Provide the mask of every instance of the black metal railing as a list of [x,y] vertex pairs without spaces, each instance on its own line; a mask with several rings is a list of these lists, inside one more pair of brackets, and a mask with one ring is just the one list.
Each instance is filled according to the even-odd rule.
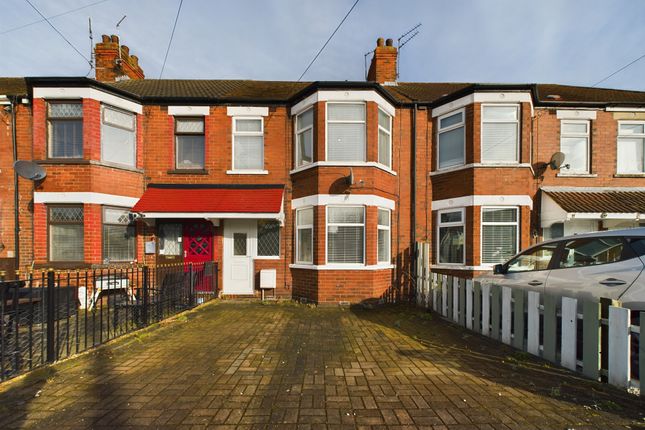
[[0,380],[5,380],[24,372],[86,350],[176,314],[216,297],[218,293],[218,264],[213,262],[150,266],[130,265],[126,266],[64,271],[47,270],[19,275],[17,280],[0,281]]

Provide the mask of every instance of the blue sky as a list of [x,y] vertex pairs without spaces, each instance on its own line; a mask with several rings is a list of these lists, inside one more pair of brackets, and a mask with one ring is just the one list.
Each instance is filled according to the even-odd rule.
[[[400,81],[537,82],[591,85],[645,53],[645,0],[537,0],[361,0],[352,13],[303,80],[364,80],[364,54],[372,49],[378,36],[396,38],[419,22],[423,24],[420,34],[402,50]],[[296,80],[355,0],[247,0],[227,1],[185,0],[163,76],[169,78]],[[117,33],[133,54],[138,55],[147,77],[158,78],[180,0],[109,0],[50,21],[85,55],[89,56],[90,46],[87,31],[88,16],[92,18],[95,41],[103,34]],[[85,76],[89,70],[87,62],[44,22],[1,34],[16,27],[41,19],[25,0],[4,0],[0,23],[0,76]],[[645,91],[645,63],[644,59],[605,82],[601,86]],[[47,17],[93,3],[99,0],[30,0]],[[118,30],[114,27],[124,14],[128,15]]]

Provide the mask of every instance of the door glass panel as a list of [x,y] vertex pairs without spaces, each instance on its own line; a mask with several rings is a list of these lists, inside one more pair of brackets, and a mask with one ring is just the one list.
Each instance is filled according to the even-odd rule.
[[167,256],[177,256],[181,255],[181,243],[180,238],[182,235],[182,225],[178,223],[174,223],[170,224],[161,224],[159,227],[159,254]]
[[525,253],[518,256],[509,262],[507,268],[508,273],[533,271],[546,270],[557,247],[557,243],[549,244],[530,250]]
[[233,233],[233,256],[247,256],[247,233]]
[[563,250],[560,265],[561,268],[579,267],[603,264],[620,261],[624,245],[622,240],[617,237],[606,237],[608,238],[588,239],[580,239],[567,242]]

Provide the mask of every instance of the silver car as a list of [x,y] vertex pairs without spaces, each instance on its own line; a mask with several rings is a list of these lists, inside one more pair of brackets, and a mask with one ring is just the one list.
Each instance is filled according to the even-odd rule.
[[501,285],[581,299],[607,298],[621,301],[624,307],[640,311],[645,310],[645,240],[645,227],[635,229],[604,231],[559,238],[538,244],[518,254],[505,263],[494,266],[493,275],[484,276],[479,280]]

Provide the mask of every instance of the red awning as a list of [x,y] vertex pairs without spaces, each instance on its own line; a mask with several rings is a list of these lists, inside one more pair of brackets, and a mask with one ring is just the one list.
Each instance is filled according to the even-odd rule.
[[200,184],[150,184],[140,199],[133,208],[133,212],[154,215],[166,216],[173,215],[180,217],[184,214],[196,216],[215,217],[219,214],[227,215],[240,214],[280,214],[282,210],[283,193],[284,185],[222,185]]

